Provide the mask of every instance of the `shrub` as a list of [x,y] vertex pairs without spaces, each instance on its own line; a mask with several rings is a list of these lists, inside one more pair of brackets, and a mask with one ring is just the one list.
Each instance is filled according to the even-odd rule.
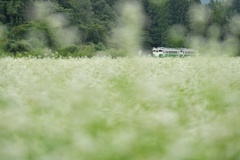
[[64,47],[57,50],[58,51],[58,55],[61,56],[65,57],[70,56],[74,56],[75,57],[76,56],[78,51],[79,51],[79,47],[75,45],[71,45],[71,46]]
[[0,49],[0,57],[2,57],[6,56],[6,54],[4,50]]
[[58,55],[56,56],[60,57],[58,56],[65,57],[86,57],[90,58],[94,56],[95,56],[96,52],[95,45],[91,43],[92,44],[78,46],[74,45],[69,46],[61,48],[56,51],[58,51]]
[[10,41],[6,44],[6,48],[5,46],[6,51],[13,53],[16,55],[16,53],[21,52],[27,52],[31,50],[32,48],[31,44],[24,40],[16,41],[12,41],[14,40]]
[[80,46],[80,49],[78,53],[78,56],[82,57],[86,57],[90,58],[94,56],[95,56],[96,51],[95,46],[95,45],[91,43],[87,45]]
[[38,49],[34,49],[27,53],[28,58],[29,57],[42,58],[56,58],[56,55],[55,54],[51,49],[47,48],[42,48],[44,49],[36,48]]
[[96,44],[95,47],[96,52],[97,51],[101,51],[106,49],[106,48],[103,43],[99,42],[101,43]]
[[[30,21],[26,23],[18,26],[16,26],[11,29],[9,38],[13,40],[17,40],[28,39],[29,42],[32,46],[37,47],[43,48],[48,47],[53,49],[57,48],[58,44],[55,38],[56,38],[52,32],[51,28],[50,30],[47,24],[38,22],[37,22]],[[39,44],[42,43],[42,45]]]

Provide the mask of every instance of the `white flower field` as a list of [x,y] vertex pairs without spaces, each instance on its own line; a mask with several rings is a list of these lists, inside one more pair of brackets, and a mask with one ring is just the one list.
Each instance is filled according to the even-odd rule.
[[100,57],[96,58],[63,59],[0,58],[0,160],[7,160],[240,160],[240,58],[219,57],[211,58],[165,58],[161,59],[149,57],[125,58],[115,58]]

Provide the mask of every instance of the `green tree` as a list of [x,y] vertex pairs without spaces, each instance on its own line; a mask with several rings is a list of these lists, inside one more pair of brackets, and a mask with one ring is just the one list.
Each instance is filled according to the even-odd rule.
[[169,8],[168,9],[170,13],[170,17],[172,25],[173,24],[179,24],[186,25],[187,23],[187,15],[190,4],[190,1],[188,0],[180,0],[182,1],[176,0],[170,0],[168,1],[169,5],[168,3]]
[[[146,35],[145,45],[148,46],[154,47],[155,46],[175,46],[175,44],[182,45],[183,48],[184,42],[183,44],[183,39],[181,37],[181,43],[178,38],[178,40],[171,41],[174,39],[170,38],[169,40],[169,30],[171,30],[172,26],[175,25],[182,25],[181,29],[182,28],[187,28],[187,30],[190,30],[189,10],[192,4],[199,4],[202,2],[199,0],[170,0],[160,3],[156,3],[155,1],[145,0],[141,0],[148,19],[147,24],[145,28],[145,37]],[[173,44],[171,43],[174,42]]]
[[0,3],[0,19],[2,23],[7,24],[11,26],[15,26],[23,23],[27,21],[27,19],[25,18],[28,12],[27,8],[29,5],[33,0],[1,0]]
[[224,40],[226,36],[228,36],[229,33],[227,33],[229,29],[228,28],[228,23],[229,9],[224,3],[219,1],[215,1],[211,0],[208,6],[210,8],[211,12],[211,16],[208,27],[214,26],[213,25],[218,27],[220,32],[219,37],[220,39],[218,40]]
[[2,0],[1,2],[0,0],[0,22],[4,24],[6,24],[8,20],[7,13],[7,1]]
[[107,38],[110,37],[111,31],[114,26],[117,23],[115,23],[117,15],[117,14],[105,0],[91,0],[93,10],[92,8],[92,10],[94,14],[94,18],[93,22],[89,28],[89,36],[87,40],[87,41],[95,43],[95,44],[100,43],[105,43]]
[[63,0],[57,0],[57,1],[63,8],[63,13],[67,15],[68,15],[69,19],[70,19],[71,25],[77,26],[81,32],[81,37],[82,43],[87,43],[88,36],[89,32],[88,29],[91,24],[93,20],[93,16],[94,14],[92,10],[92,4],[90,0],[71,0],[67,1]]
[[167,4],[149,2],[147,10],[149,21],[148,20],[149,25],[147,29],[148,35],[152,38],[148,41],[150,42],[150,46],[154,47],[161,46],[166,46],[167,44],[167,34],[168,34],[167,30],[169,29],[171,21],[170,20],[170,15],[167,8]]
[[[237,38],[238,42],[239,46],[238,44],[238,52],[235,54],[238,56],[240,56],[240,33],[239,29],[236,28],[239,28],[238,21],[239,23],[239,19],[236,17],[239,17],[240,11],[240,1],[238,0],[233,0],[232,3],[232,4],[229,10],[229,15],[228,19],[230,19],[230,21],[236,21],[233,23],[237,23],[235,24],[231,24],[236,27],[234,28],[236,29],[230,29],[233,35]],[[230,28],[232,27],[231,25]],[[232,18],[233,16],[233,20]],[[236,31],[233,31],[234,30]]]
[[211,19],[211,23],[213,23],[217,24],[221,26],[225,25],[227,22],[227,9],[225,5],[221,2],[215,1],[217,2],[211,2],[210,5],[212,12]]
[[233,0],[232,3],[232,8],[233,12],[238,13],[240,13],[240,1],[238,0]]

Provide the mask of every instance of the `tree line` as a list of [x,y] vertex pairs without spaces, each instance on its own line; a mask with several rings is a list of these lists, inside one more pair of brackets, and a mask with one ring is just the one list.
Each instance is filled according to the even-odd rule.
[[[113,33],[113,29],[117,27],[120,14],[119,13],[117,7],[120,2],[124,2],[124,0],[42,0],[0,0],[0,47],[3,52],[11,53],[15,55],[20,52],[30,52],[47,48],[57,51],[63,55],[81,50],[83,51],[80,55],[88,54],[90,58],[94,53],[93,52],[112,48],[109,44],[110,38]],[[188,47],[188,37],[195,36],[209,37],[209,28],[216,25],[220,34],[216,37],[219,41],[224,40],[232,31],[229,25],[232,21],[233,17],[240,13],[240,1],[234,0],[229,4],[222,2],[211,0],[209,4],[203,6],[200,0],[166,0],[161,2],[154,0],[132,0],[140,3],[145,16],[145,22],[141,33],[142,45],[143,49],[150,49],[157,46],[170,47]],[[204,9],[199,11],[199,14],[206,14],[205,19],[201,20],[201,18],[192,16],[199,7]],[[235,36],[239,41],[240,37],[240,31],[235,31]],[[62,37],[57,33],[63,33]]]

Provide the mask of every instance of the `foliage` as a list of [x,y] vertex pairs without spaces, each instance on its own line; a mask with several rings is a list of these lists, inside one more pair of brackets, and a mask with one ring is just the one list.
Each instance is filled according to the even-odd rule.
[[99,43],[94,46],[94,47],[96,51],[102,51],[106,49],[105,45],[103,43]]
[[38,22],[28,21],[30,22],[21,25],[15,26],[17,27],[12,27],[11,32],[9,39],[17,40],[21,40],[24,39],[30,43],[35,47],[33,48],[43,48],[45,47],[54,48],[57,46],[57,42],[52,32],[48,26],[46,24]]
[[69,46],[62,48],[61,47],[58,51],[58,54],[65,57],[66,56],[68,56],[68,54],[73,54],[79,51],[79,47],[78,47],[74,45],[70,46]]
[[31,11],[28,7],[32,4],[34,0],[1,0],[0,3],[0,20],[1,22],[10,26],[13,26],[20,25],[25,22],[28,21],[27,17],[29,16],[26,16],[31,14]]
[[[25,0],[0,0],[0,25],[8,29],[8,35],[0,44],[1,49],[6,48],[7,41],[26,41],[31,45],[33,50],[48,48],[55,51],[68,46],[74,45],[83,47],[91,42],[95,45],[102,44],[111,48],[112,47],[109,43],[115,29],[119,27],[119,20],[121,15],[119,11],[120,2],[126,2],[124,1],[102,0],[53,0],[47,1]],[[216,1],[212,0],[206,6],[202,5],[200,0],[165,0],[161,1],[151,0],[132,0],[141,4],[146,19],[142,20],[145,25],[139,35],[139,39],[142,39],[142,48],[147,49],[158,46],[173,47],[182,47],[191,46],[188,43],[192,37],[212,38],[210,31],[213,27],[218,28],[219,32],[217,37],[217,41],[225,42],[229,39],[229,35],[234,38],[240,41],[238,33],[234,35],[231,31],[231,20],[240,13],[239,6],[240,4],[238,0],[226,1]],[[171,33],[176,26],[182,26],[185,30],[181,37],[174,37]],[[47,3],[46,5],[42,5],[40,9],[38,8],[40,3]]]
[[80,46],[80,51],[79,49],[78,55],[81,57],[86,57],[90,58],[94,56],[96,54],[95,50],[96,52],[95,47],[95,45],[94,44],[90,44],[88,45]]
[[6,45],[6,51],[14,53],[15,56],[17,54],[15,53],[22,52],[26,52],[31,51],[32,46],[31,45],[31,44],[24,40],[19,40],[21,41],[9,41]]
[[94,56],[96,53],[95,45],[93,44],[88,44],[90,45],[78,46],[75,45],[69,46],[62,48],[59,49],[57,55],[55,56],[66,57],[86,57],[90,58]]

